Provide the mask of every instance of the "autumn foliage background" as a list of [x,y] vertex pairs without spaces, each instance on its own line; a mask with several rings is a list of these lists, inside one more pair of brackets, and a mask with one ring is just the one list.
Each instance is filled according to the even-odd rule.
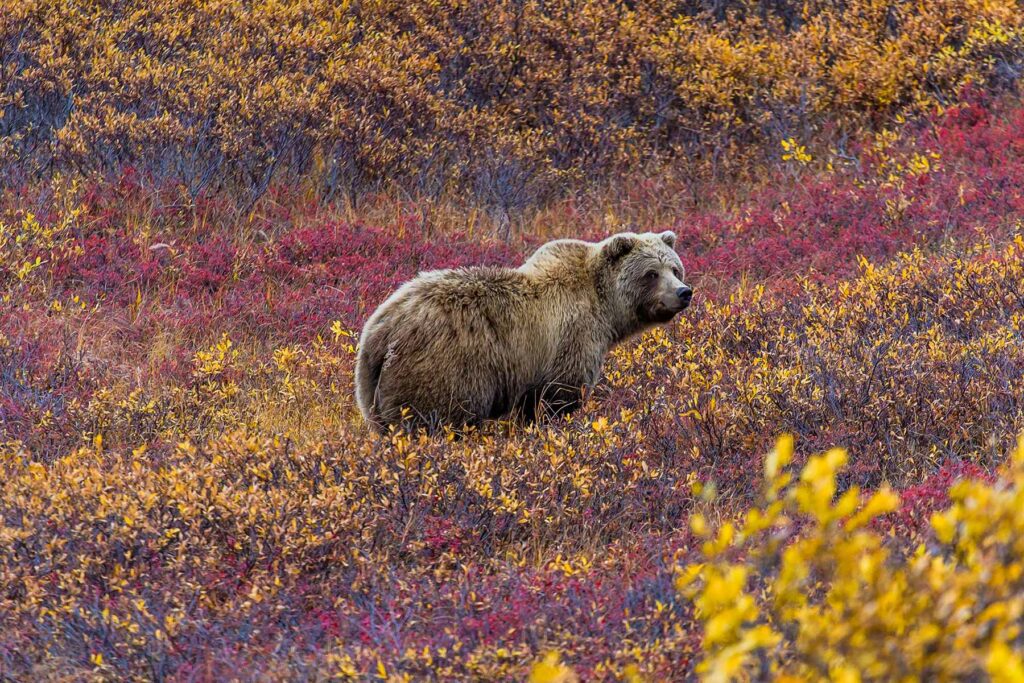
[[[1024,106],[1017,91],[1024,63],[1024,5],[1011,1],[637,2],[82,2],[0,1],[0,677],[33,680],[120,679],[597,680],[962,678],[1023,675],[1024,447],[1015,445],[1024,423]],[[360,421],[352,396],[352,365],[361,323],[395,286],[423,269],[485,263],[515,265],[547,238],[673,228],[698,298],[678,322],[616,349],[593,396],[576,416],[534,428],[494,423],[466,436],[372,435]]]

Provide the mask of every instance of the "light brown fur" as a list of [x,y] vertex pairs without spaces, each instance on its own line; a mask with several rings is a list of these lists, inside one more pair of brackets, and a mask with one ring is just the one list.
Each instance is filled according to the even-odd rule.
[[526,419],[565,413],[578,405],[583,389],[597,383],[605,355],[615,344],[660,322],[666,322],[689,303],[682,266],[674,250],[674,233],[618,234],[598,243],[561,239],[541,246],[519,269],[480,267],[424,272],[401,287],[378,308],[363,327],[356,364],[356,398],[364,418],[379,429],[406,421],[412,426],[464,425],[513,413]]

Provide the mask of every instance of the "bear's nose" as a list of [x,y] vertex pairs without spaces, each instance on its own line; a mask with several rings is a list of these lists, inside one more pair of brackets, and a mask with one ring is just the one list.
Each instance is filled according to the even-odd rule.
[[683,286],[677,289],[676,293],[678,297],[684,305],[688,305],[692,298],[693,292],[691,288],[687,286]]

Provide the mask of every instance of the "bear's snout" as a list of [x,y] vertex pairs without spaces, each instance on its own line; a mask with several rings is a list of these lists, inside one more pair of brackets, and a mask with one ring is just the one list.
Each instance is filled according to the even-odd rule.
[[690,304],[693,294],[693,289],[685,285],[676,289],[676,294],[680,301],[683,308],[686,308]]

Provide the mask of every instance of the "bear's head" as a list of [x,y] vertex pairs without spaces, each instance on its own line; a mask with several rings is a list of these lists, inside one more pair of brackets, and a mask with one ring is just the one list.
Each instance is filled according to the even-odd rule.
[[676,236],[671,230],[659,233],[622,233],[614,235],[599,243],[598,270],[597,274],[599,285],[613,312],[616,326],[623,335],[631,334],[654,324],[667,322],[690,304],[694,290],[684,282],[685,272],[679,257],[675,252]]

